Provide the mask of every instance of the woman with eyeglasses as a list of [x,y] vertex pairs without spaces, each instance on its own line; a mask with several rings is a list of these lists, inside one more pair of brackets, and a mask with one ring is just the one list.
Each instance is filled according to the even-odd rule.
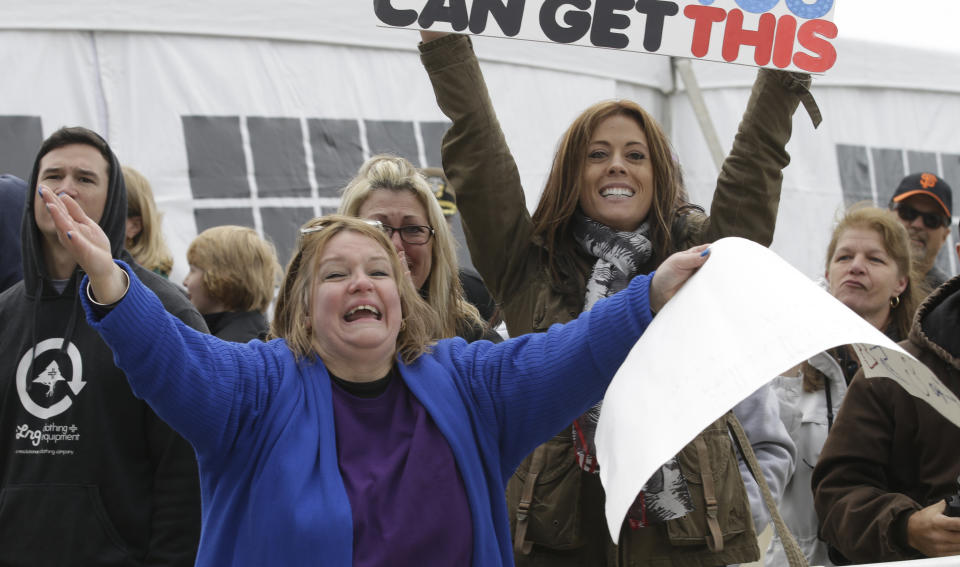
[[[826,254],[825,278],[829,292],[861,317],[896,342],[906,338],[915,312],[923,296],[922,281],[912,266],[910,240],[907,232],[890,211],[856,204],[846,212],[834,229]],[[783,517],[811,565],[832,565],[826,545],[818,536],[819,525],[811,488],[811,478],[825,440],[851,380],[859,369],[859,360],[850,346],[841,346],[816,355],[785,375],[775,378],[773,384],[781,403],[781,416],[800,454],[789,477],[780,506]],[[765,556],[766,565],[773,567],[787,564],[779,537],[775,535]]]
[[187,328],[169,314],[127,266],[111,258],[107,237],[69,196],[58,197],[41,187],[40,193],[68,250],[86,273],[81,292],[88,320],[112,349],[134,392],[195,447],[200,469],[203,521],[197,565],[322,565],[375,567],[392,565],[493,567],[513,564],[504,490],[506,480],[526,453],[599,398],[652,316],[708,258],[705,246],[670,256],[653,276],[637,276],[629,287],[569,324],[497,344],[456,338],[434,341],[435,314],[425,306],[387,235],[370,221],[335,214],[306,223],[278,295],[271,342],[231,343]]
[[435,338],[459,336],[470,342],[483,339],[499,342],[502,338],[487,326],[475,307],[466,300],[459,277],[454,237],[444,217],[442,210],[427,181],[407,159],[389,155],[377,155],[366,161],[343,191],[339,214],[380,221],[398,252],[408,265],[414,285],[439,318],[441,334]]

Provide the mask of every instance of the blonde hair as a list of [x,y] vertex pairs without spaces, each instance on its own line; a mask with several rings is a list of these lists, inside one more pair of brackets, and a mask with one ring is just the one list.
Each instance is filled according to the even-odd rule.
[[357,217],[363,204],[372,193],[379,190],[408,191],[416,197],[425,210],[428,222],[434,230],[434,242],[432,248],[432,267],[426,283],[426,302],[440,319],[440,333],[437,338],[451,337],[458,334],[458,325],[486,328],[476,308],[465,299],[463,289],[459,279],[455,240],[438,202],[425,178],[407,159],[391,155],[376,155],[366,161],[343,191],[339,214]]
[[926,294],[923,279],[911,261],[911,246],[907,230],[891,211],[875,207],[870,202],[861,202],[851,206],[838,221],[834,229],[828,246],[825,264],[825,268],[828,272],[840,238],[847,230],[856,228],[872,230],[879,235],[886,253],[897,267],[899,276],[906,276],[908,281],[906,289],[901,293],[899,305],[890,311],[890,322],[899,334],[900,339],[904,339],[908,336],[913,317],[916,311]]
[[222,225],[205,230],[193,240],[186,253],[189,264],[203,271],[202,283],[209,295],[224,305],[228,311],[255,311],[266,312],[273,297],[274,289],[280,278],[281,270],[274,245],[261,237],[251,228],[233,225]]
[[[429,309],[414,287],[391,242],[381,229],[360,219],[339,215],[330,215],[316,218],[303,225],[296,251],[287,267],[277,300],[269,338],[284,338],[297,359],[317,357],[313,346],[310,319],[313,308],[311,298],[320,259],[328,242],[339,233],[349,230],[371,238],[387,252],[390,261],[393,279],[398,289],[402,313],[402,322],[396,341],[396,349],[404,363],[409,364],[428,351],[438,334],[439,322],[433,310]],[[317,229],[304,234],[302,230]],[[313,332],[324,332],[319,328]]]
[[141,266],[165,276],[169,275],[173,265],[173,259],[165,241],[162,230],[162,215],[157,209],[150,184],[141,173],[129,166],[122,166],[122,172],[127,193],[127,218],[138,216],[141,218],[141,231],[134,237],[127,239],[125,248]]

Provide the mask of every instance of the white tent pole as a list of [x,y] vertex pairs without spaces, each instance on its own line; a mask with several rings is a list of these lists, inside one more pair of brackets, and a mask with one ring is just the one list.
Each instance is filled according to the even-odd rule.
[[724,160],[724,153],[704,99],[689,59],[671,57],[672,65],[681,78],[705,140],[718,172]]

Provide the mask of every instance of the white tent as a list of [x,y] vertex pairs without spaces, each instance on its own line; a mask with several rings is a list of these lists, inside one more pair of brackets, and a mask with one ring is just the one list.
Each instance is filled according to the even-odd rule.
[[[164,230],[175,256],[174,280],[179,281],[186,272],[185,248],[200,229],[226,222],[256,226],[286,251],[293,243],[296,225],[337,205],[337,190],[365,157],[382,150],[400,153],[423,166],[439,165],[439,143],[445,124],[416,53],[417,33],[377,27],[371,1],[234,0],[127,2],[50,0],[0,5],[0,65],[7,85],[0,94],[0,169],[26,177],[39,141],[61,125],[84,125],[105,134],[123,162],[137,168],[151,180],[165,218]],[[869,197],[884,205],[898,180],[907,170],[932,169],[960,187],[960,56],[840,40],[837,67],[815,81],[814,92],[825,118],[817,131],[801,109],[797,115],[773,248],[809,276],[821,275],[829,227],[843,204]],[[505,134],[521,169],[531,208],[538,198],[558,137],[579,111],[601,98],[626,97],[635,99],[666,123],[684,167],[693,201],[708,207],[716,172],[688,100],[666,57],[479,37],[475,42]],[[754,69],[699,61],[693,65],[722,144],[728,149],[745,104]],[[953,252],[940,257],[950,274],[958,270]]]

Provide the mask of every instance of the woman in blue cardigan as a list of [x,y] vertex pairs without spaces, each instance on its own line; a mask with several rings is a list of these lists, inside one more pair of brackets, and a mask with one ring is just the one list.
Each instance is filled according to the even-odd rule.
[[303,226],[297,250],[284,278],[268,343],[233,344],[191,330],[169,315],[124,263],[111,259],[106,237],[70,197],[39,189],[62,238],[88,276],[84,303],[89,322],[112,348],[135,393],[194,445],[200,465],[204,524],[197,565],[512,565],[512,553],[504,495],[505,482],[525,455],[598,400],[630,349],[660,307],[707,258],[703,247],[674,255],[652,276],[635,278],[631,285],[567,325],[556,325],[547,333],[524,336],[495,345],[484,340],[469,344],[458,338],[430,342],[436,327],[389,240],[375,222],[336,216],[314,219]]

